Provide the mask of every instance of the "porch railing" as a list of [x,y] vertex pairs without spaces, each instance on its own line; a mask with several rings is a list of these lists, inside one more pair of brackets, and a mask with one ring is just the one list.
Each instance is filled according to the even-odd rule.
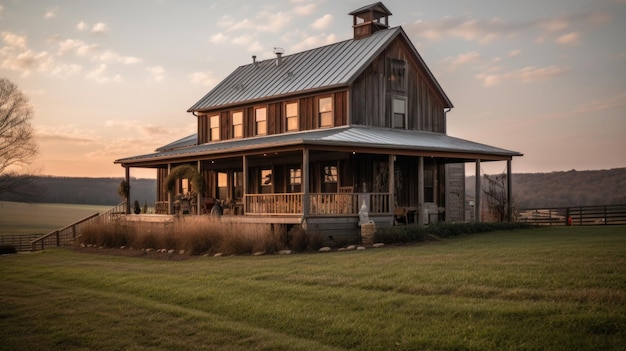
[[[390,214],[392,210],[389,193],[312,193],[308,195],[309,215],[358,215],[363,200],[369,205],[369,214]],[[283,194],[251,194],[245,195],[245,206],[247,214],[262,215],[302,214],[304,197],[303,193],[285,193]]]
[[169,201],[158,201],[156,202],[155,203],[155,214],[169,214]]

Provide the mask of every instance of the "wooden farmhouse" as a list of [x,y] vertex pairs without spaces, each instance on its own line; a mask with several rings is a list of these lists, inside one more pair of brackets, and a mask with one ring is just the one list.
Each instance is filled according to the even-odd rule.
[[[476,163],[476,172],[479,176],[480,161],[506,161],[510,181],[511,159],[520,153],[449,136],[446,132],[446,113],[454,106],[402,28],[388,26],[390,11],[380,2],[352,11],[354,35],[352,39],[294,54],[284,54],[279,48],[274,59],[252,62],[236,69],[188,110],[197,120],[197,133],[158,148],[154,153],[115,160],[126,169],[127,181],[130,168],[155,168],[157,173],[157,214],[208,214],[213,203],[222,203],[223,210],[222,220],[255,223],[298,225],[336,236],[358,234],[361,208],[366,208],[368,216],[379,227],[415,222],[424,225],[440,221],[465,222],[465,163]],[[200,189],[183,177],[175,182],[173,191],[167,191],[168,175],[181,164],[196,170],[206,186]]]

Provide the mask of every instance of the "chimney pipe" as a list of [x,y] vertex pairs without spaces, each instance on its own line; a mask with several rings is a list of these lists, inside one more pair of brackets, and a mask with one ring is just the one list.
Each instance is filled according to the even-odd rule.
[[276,47],[274,48],[274,52],[276,55],[276,66],[280,66],[280,65],[282,62],[282,54],[284,53],[284,49],[280,48],[281,47]]
[[254,66],[257,67],[258,67],[258,62],[256,60],[256,55],[253,55],[252,57]]

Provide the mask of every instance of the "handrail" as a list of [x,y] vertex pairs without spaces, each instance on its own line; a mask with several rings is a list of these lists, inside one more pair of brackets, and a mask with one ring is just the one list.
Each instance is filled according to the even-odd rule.
[[[41,245],[41,250],[45,249],[46,243],[47,243],[51,246],[61,247],[59,246],[67,246],[72,243],[79,235],[80,227],[87,223],[97,220],[103,220],[108,221],[112,220],[113,216],[120,212],[119,209],[123,208],[125,209],[126,202],[122,202],[111,209],[101,214],[99,212],[86,217],[60,229],[55,230],[31,241],[31,251],[36,251],[39,242]],[[49,239],[54,236],[54,241]]]

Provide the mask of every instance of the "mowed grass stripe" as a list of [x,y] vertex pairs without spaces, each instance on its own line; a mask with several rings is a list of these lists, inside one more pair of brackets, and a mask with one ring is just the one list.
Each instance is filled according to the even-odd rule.
[[[5,291],[30,290],[29,285],[43,287],[60,300],[76,302],[75,314],[103,314],[100,330],[110,328],[119,345],[138,347],[149,344],[152,349],[168,349],[165,345],[186,349],[285,349],[330,347],[367,350],[456,349],[620,349],[626,338],[625,297],[626,238],[622,228],[565,228],[483,234],[422,245],[353,252],[283,256],[204,258],[175,262],[84,254],[60,250],[0,259],[0,273],[3,281],[19,283],[13,288],[0,287],[0,297]],[[11,333],[14,321],[27,324],[28,314],[13,313],[0,320],[2,338],[21,345]],[[24,301],[40,307],[42,315],[56,316],[58,311],[45,305],[45,300],[28,297]],[[76,326],[74,335],[92,332],[70,315]],[[116,331],[119,324],[137,332],[121,338]],[[56,335],[50,328],[42,327],[43,335]],[[82,343],[63,349],[81,349]],[[212,340],[211,347],[204,348],[208,342],[202,335]],[[212,328],[215,323],[225,327]]]

